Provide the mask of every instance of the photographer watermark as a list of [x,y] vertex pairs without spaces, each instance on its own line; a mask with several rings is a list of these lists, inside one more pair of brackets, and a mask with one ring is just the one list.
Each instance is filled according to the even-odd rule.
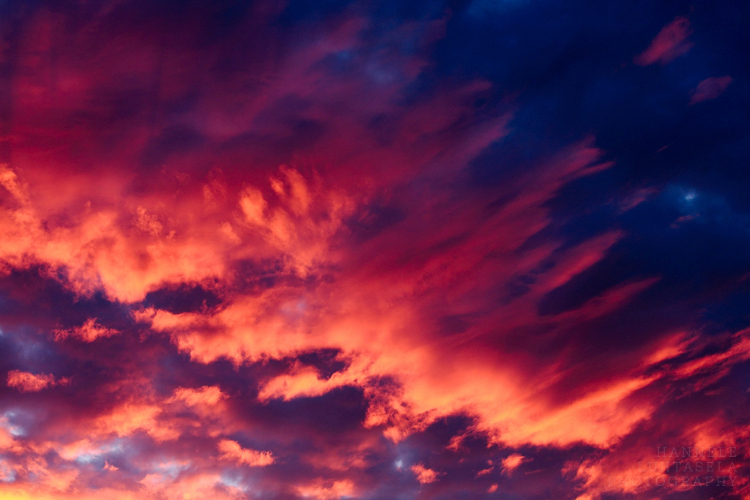
[[637,470],[624,475],[616,476],[609,476],[608,486],[612,488],[667,487],[673,488],[712,487],[733,487],[736,479],[735,474],[737,467],[733,461],[737,456],[737,447],[713,447],[707,448],[658,446],[653,460],[638,462]]

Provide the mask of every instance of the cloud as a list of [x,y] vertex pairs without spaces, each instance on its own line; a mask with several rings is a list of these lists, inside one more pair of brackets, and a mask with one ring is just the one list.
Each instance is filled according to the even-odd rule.
[[426,468],[421,464],[417,464],[411,467],[411,471],[415,474],[417,481],[421,484],[427,484],[432,483],[438,480],[440,473],[430,469]]
[[220,458],[233,461],[253,467],[260,467],[270,465],[275,462],[274,456],[269,452],[262,452],[241,447],[237,442],[226,439],[219,441],[218,446],[221,453]]
[[8,374],[7,379],[7,386],[14,388],[21,392],[36,392],[55,385],[57,383],[54,376],[50,374],[35,374],[12,369]]
[[503,473],[509,475],[525,461],[526,461],[526,457],[520,454],[513,453],[501,461]]
[[722,77],[713,77],[702,80],[698,85],[691,93],[690,105],[709,100],[714,99],[721,95],[734,80],[729,76],[724,76]]
[[[622,64],[645,47],[638,24],[657,30],[676,14],[664,6],[507,2],[503,5],[386,2],[377,6],[356,2],[216,2],[148,6],[129,1],[12,10],[13,31],[3,30],[9,87],[0,90],[0,108],[12,109],[0,146],[0,364],[9,378],[0,395],[0,496],[27,498],[97,498],[163,500],[195,498],[453,498],[495,496],[526,498],[666,497],[695,494],[696,485],[656,485],[670,475],[659,469],[639,471],[663,447],[736,447],[735,485],[714,494],[740,495],[748,474],[746,421],[748,258],[745,96],[728,91],[725,106],[685,107],[684,85],[718,64],[740,82],[744,70],[736,48],[745,37],[743,6],[702,5],[663,28],[635,64],[667,64],[697,45],[690,58],[657,72]],[[718,96],[732,80],[704,79],[692,93],[692,103]]]
[[652,41],[645,51],[635,57],[634,62],[639,65],[644,66],[650,65],[655,63],[666,64],[687,53],[692,47],[692,43],[688,39],[692,31],[689,20],[685,17],[677,17],[670,23],[661,29],[657,35]]
[[97,318],[89,318],[82,326],[66,330],[59,329],[54,331],[55,339],[62,340],[69,337],[75,337],[87,342],[92,342],[99,338],[104,338],[109,337],[118,333],[116,330],[103,327],[103,326],[97,323]]

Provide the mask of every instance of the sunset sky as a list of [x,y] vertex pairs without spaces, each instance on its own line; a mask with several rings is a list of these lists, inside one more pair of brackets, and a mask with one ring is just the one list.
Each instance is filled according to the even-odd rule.
[[750,499],[750,3],[742,1],[538,0],[46,0],[0,0],[0,500],[578,499]]

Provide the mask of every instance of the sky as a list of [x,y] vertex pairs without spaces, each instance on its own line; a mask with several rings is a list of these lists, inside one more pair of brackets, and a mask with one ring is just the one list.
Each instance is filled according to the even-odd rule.
[[738,1],[430,0],[212,0],[0,0],[0,500],[575,499],[750,499],[750,64],[750,4]]

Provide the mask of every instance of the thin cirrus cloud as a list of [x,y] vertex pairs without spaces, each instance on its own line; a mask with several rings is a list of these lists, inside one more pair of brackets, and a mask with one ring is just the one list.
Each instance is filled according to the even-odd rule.
[[[706,106],[686,106],[683,84],[694,74],[649,73],[631,65],[617,66],[623,53],[641,66],[669,63],[696,46],[689,59],[710,68],[712,46],[701,16],[718,15],[713,6],[699,6],[689,20],[670,11],[632,13],[629,7],[583,7],[517,2],[499,9],[428,2],[382,7],[352,1],[312,8],[303,2],[214,3],[152,6],[130,1],[7,8],[3,67],[10,83],[0,89],[4,123],[0,175],[0,345],[6,382],[0,389],[0,496],[26,499],[475,498],[672,498],[703,491],[740,499],[747,485],[746,379],[750,350],[744,312],[748,272],[746,212],[734,189],[749,182],[734,162],[743,155],[744,116]],[[733,450],[724,486],[697,474],[644,467],[665,447]],[[733,80],[720,76],[702,81],[691,95],[691,105],[718,97]],[[636,13],[654,38],[644,52],[642,35],[628,30]],[[708,167],[726,164],[726,179]],[[727,69],[739,83],[742,65]],[[744,98],[729,91],[721,100]]]

